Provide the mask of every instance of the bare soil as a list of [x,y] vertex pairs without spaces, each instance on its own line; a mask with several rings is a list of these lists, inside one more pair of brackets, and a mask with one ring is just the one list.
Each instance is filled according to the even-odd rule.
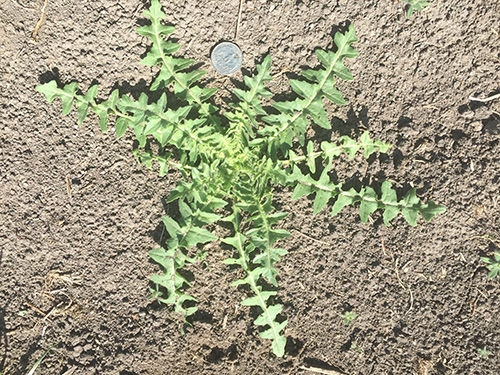
[[[182,47],[178,54],[197,60],[207,72],[206,84],[219,87],[221,98],[242,81],[242,72],[222,81],[209,63],[209,50],[220,40],[236,41],[244,52],[243,72],[251,72],[268,52],[273,56],[273,74],[289,69],[269,85],[274,92],[289,92],[287,77],[295,77],[304,66],[317,66],[314,48],[332,48],[332,35],[352,23],[357,29],[359,58],[347,62],[355,80],[338,84],[348,101],[346,107],[329,107],[334,133],[356,135],[368,128],[372,137],[394,144],[389,155],[346,161],[338,179],[377,186],[384,178],[393,182],[402,193],[415,186],[420,197],[447,206],[446,213],[413,229],[400,217],[387,229],[376,212],[371,223],[361,224],[355,207],[347,208],[333,218],[327,208],[313,217],[311,198],[290,202],[291,191],[284,189],[275,194],[278,207],[291,213],[283,224],[293,235],[279,244],[291,252],[279,263],[280,281],[279,299],[289,322],[286,331],[288,342],[284,358],[276,358],[253,324],[256,312],[240,305],[246,291],[228,286],[238,276],[220,261],[229,254],[215,242],[205,261],[192,266],[194,280],[190,293],[198,297],[200,309],[184,336],[172,310],[148,299],[148,277],[159,271],[147,255],[161,232],[161,216],[169,213],[163,201],[179,176],[172,174],[163,178],[137,164],[132,156],[132,134],[120,140],[100,132],[94,115],[77,129],[75,112],[63,118],[60,103],[48,104],[34,87],[56,77],[62,83],[77,81],[84,90],[97,81],[104,97],[115,87],[136,96],[153,79],[156,70],[139,65],[149,43],[134,30],[146,22],[142,13],[147,5],[144,1],[90,1],[50,0],[35,44],[30,37],[40,15],[42,0],[3,0],[0,4],[0,367],[2,375],[25,374],[48,347],[54,346],[36,373],[65,375],[226,374],[315,374],[303,368],[317,368],[328,374],[500,374],[500,278],[490,280],[480,258],[498,249],[500,238],[500,99],[484,102],[470,101],[469,96],[484,98],[500,93],[500,3],[489,0],[437,0],[407,20],[403,2],[385,1],[244,0],[238,34],[235,38],[240,1],[196,0],[161,1]],[[359,316],[348,326],[339,315],[351,310]],[[485,346],[492,354],[483,359],[476,350]],[[326,131],[316,131],[318,137],[331,137]]]

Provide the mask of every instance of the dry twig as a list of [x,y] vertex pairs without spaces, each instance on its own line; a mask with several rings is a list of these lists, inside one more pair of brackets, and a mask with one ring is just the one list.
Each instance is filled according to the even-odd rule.
[[241,0],[240,3],[238,17],[235,33],[235,38],[233,39],[237,40],[239,31],[240,21],[241,23],[242,12],[244,1],[245,0]]
[[299,231],[294,229],[293,231],[311,240],[324,245],[332,246],[331,244],[320,240],[318,240],[303,233]]
[[313,367],[309,367],[301,366],[300,369],[301,369],[315,373],[329,375],[344,375],[346,374],[333,370],[329,370]]
[[45,317],[46,315],[47,317],[47,314],[35,306],[27,302],[25,302],[25,305],[31,308]]
[[285,73],[292,72],[289,68],[285,66],[285,68],[284,66],[280,72],[273,75],[272,74],[272,78],[273,82],[275,80]]
[[71,186],[70,181],[68,176],[65,177],[67,192],[69,198],[73,197],[71,195]]
[[497,94],[487,98],[478,98],[470,96],[469,95],[469,100],[473,101],[486,102],[487,102],[500,98],[500,94]]
[[36,42],[36,37],[39,29],[45,17],[46,9],[48,2],[48,0],[44,0],[44,5],[42,6],[40,18],[36,25],[32,34],[32,41],[35,42]]

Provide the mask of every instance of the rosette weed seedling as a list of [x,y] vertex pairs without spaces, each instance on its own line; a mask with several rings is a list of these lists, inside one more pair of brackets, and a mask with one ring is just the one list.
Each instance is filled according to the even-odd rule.
[[[218,240],[232,248],[234,254],[223,263],[241,268],[244,276],[232,285],[245,285],[248,295],[241,305],[257,307],[260,312],[254,322],[260,329],[260,337],[271,340],[272,351],[278,356],[284,355],[286,340],[284,330],[287,324],[276,298],[278,281],[277,261],[288,252],[276,246],[276,242],[291,235],[279,225],[288,214],[275,209],[273,198],[274,188],[279,185],[293,188],[292,200],[307,196],[314,197],[313,210],[315,215],[332,201],[331,209],[333,216],[348,205],[359,205],[359,217],[364,224],[371,214],[379,210],[386,226],[400,213],[410,225],[416,225],[419,214],[427,221],[446,210],[433,202],[421,203],[413,188],[399,199],[389,181],[382,182],[380,193],[369,186],[356,190],[330,178],[334,163],[343,153],[351,158],[360,153],[366,158],[375,153],[386,153],[390,146],[363,133],[357,140],[344,136],[318,144],[307,138],[307,131],[312,125],[331,130],[324,100],[343,106],[345,100],[336,87],[336,80],[353,80],[352,76],[343,61],[359,55],[352,45],[357,41],[353,25],[344,33],[338,32],[334,37],[336,51],[317,50],[316,55],[321,65],[316,69],[303,70],[301,78],[289,80],[295,99],[287,101],[274,101],[265,83],[271,81],[271,58],[267,55],[256,68],[256,75],[244,77],[244,87],[234,89],[233,102],[221,111],[211,99],[217,89],[202,87],[198,82],[205,72],[190,68],[194,61],[173,55],[180,45],[168,39],[175,27],[163,25],[165,17],[158,0],[153,0],[149,9],[143,13],[152,23],[137,29],[138,33],[151,41],[151,48],[141,64],[159,67],[159,73],[149,88],[159,98],[155,102],[144,93],[136,100],[115,90],[106,101],[96,100],[98,88],[95,84],[83,95],[75,82],[60,88],[54,80],[36,88],[51,102],[56,98],[62,99],[63,115],[68,114],[75,105],[78,115],[78,124],[82,124],[90,109],[98,115],[101,129],[106,132],[109,120],[113,118],[117,138],[122,136],[130,128],[140,145],[135,153],[139,161],[150,168],[155,166],[163,176],[173,167],[183,176],[166,200],[178,208],[179,217],[164,216],[162,220],[170,238],[160,247],[150,251],[150,256],[161,268],[161,273],[150,278],[157,287],[151,292],[159,302],[171,305],[185,321],[196,311],[195,298],[188,293],[189,282],[183,275],[183,268],[189,263],[200,261],[196,251],[202,244]],[[208,228],[225,221],[232,229],[232,235],[219,239]],[[152,152],[147,142],[157,142],[159,151]],[[262,103],[263,98],[270,100],[273,108],[269,111]]]
[[350,325],[353,321],[355,319],[358,317],[358,314],[357,314],[352,311],[346,311],[345,313],[340,315],[341,319],[342,317],[345,325]]
[[417,11],[421,11],[422,9],[430,4],[430,2],[425,0],[403,0],[403,2],[408,3],[407,18],[409,19],[415,10]]
[[491,257],[481,257],[481,261],[482,261],[488,265],[486,267],[489,271],[488,277],[490,278],[494,278],[496,276],[500,273],[500,252],[496,251],[495,251]]
[[485,359],[487,359],[489,355],[493,354],[490,352],[492,351],[487,350],[486,344],[483,348],[477,348],[477,351],[480,356]]

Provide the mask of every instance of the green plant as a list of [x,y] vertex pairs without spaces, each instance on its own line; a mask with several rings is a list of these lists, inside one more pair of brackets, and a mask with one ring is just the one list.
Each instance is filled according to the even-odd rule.
[[[26,375],[34,375],[38,367],[39,367],[43,360],[48,354],[52,349],[54,346],[53,344],[52,346],[48,348],[34,364]],[[6,366],[2,368],[0,368],[0,375],[6,375],[11,374],[8,367]],[[6,365],[2,362],[0,362],[0,367]]]
[[54,345],[50,347],[49,347],[35,363],[28,373],[27,375],[33,375],[38,367],[39,367],[43,360],[48,354],[54,346]]
[[409,19],[414,11],[421,11],[422,9],[430,4],[430,2],[425,0],[401,0],[404,2],[409,4],[409,6],[407,12],[407,18]]
[[[165,175],[173,167],[184,177],[170,193],[167,203],[177,202],[178,216],[161,218],[170,237],[162,247],[150,251],[150,257],[162,267],[162,273],[151,277],[155,287],[151,289],[152,297],[163,303],[171,304],[184,321],[196,311],[195,298],[185,293],[189,283],[183,275],[182,268],[198,259],[197,250],[200,245],[219,239],[209,230],[216,222],[228,222],[232,228],[232,235],[219,240],[234,249],[234,255],[225,260],[225,264],[240,267],[244,275],[232,285],[246,285],[250,297],[242,301],[242,305],[259,307],[261,313],[253,323],[262,327],[260,337],[272,340],[272,350],[278,357],[284,354],[286,338],[282,332],[287,323],[282,317],[282,306],[275,300],[278,273],[276,262],[288,251],[276,247],[276,242],[291,234],[277,225],[288,214],[276,210],[273,204],[273,188],[278,185],[294,187],[292,198],[296,199],[306,195],[315,195],[313,208],[315,215],[333,199],[332,215],[348,205],[360,203],[359,214],[363,224],[376,209],[383,211],[383,220],[388,226],[400,211],[410,225],[416,225],[418,214],[428,221],[446,209],[431,202],[421,203],[412,189],[399,200],[389,181],[382,182],[380,195],[371,187],[344,189],[343,184],[333,182],[330,177],[334,161],[344,152],[352,159],[360,149],[366,159],[376,151],[385,153],[390,146],[378,140],[372,140],[366,132],[356,141],[345,135],[331,142],[325,140],[319,145],[305,137],[311,123],[327,129],[331,128],[322,98],[341,105],[346,103],[335,85],[335,79],[353,80],[352,76],[343,63],[344,58],[355,58],[358,54],[351,46],[356,40],[354,27],[350,26],[347,32],[334,35],[337,52],[316,50],[321,65],[317,70],[303,70],[301,80],[290,80],[291,87],[297,96],[295,100],[274,102],[272,111],[265,110],[261,99],[272,97],[264,83],[272,80],[270,73],[271,60],[268,55],[257,68],[257,75],[244,77],[245,87],[234,89],[234,101],[222,114],[210,99],[217,89],[199,87],[197,83],[205,72],[189,69],[193,61],[171,56],[180,46],[165,38],[175,30],[160,23],[165,17],[158,0],[152,0],[150,9],[144,12],[152,24],[138,29],[139,34],[151,39],[152,47],[141,64],[161,67],[150,88],[157,100],[153,100],[143,93],[137,101],[114,90],[106,101],[96,102],[97,85],[90,87],[86,94],[81,94],[75,82],[59,88],[54,80],[36,88],[51,102],[56,98],[62,99],[63,115],[68,114],[75,103],[78,113],[78,124],[82,124],[90,108],[98,115],[101,129],[107,132],[109,117],[116,117],[115,130],[117,137],[123,136],[128,128],[132,129],[141,149],[133,151],[138,159],[150,169],[157,163],[160,175]],[[159,145],[153,153],[154,140]]]
[[355,313],[351,311],[347,311],[343,314],[340,314],[340,317],[343,318],[345,326],[346,325],[350,325],[352,322],[352,321],[358,317],[358,314]]
[[492,256],[493,257],[481,257],[482,261],[488,264],[486,267],[490,271],[488,275],[489,278],[493,278],[499,274],[500,272],[500,252],[496,251],[495,251]]
[[355,344],[353,343],[351,343],[351,345],[350,349],[353,350],[357,351],[360,354],[364,354],[364,351]]
[[489,350],[488,352],[486,345],[482,348],[477,348],[477,351],[480,356],[485,359],[487,359],[490,354],[492,354]]

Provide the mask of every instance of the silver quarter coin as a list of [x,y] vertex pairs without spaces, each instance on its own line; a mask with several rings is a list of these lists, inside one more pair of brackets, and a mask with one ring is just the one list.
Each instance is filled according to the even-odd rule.
[[222,42],[213,48],[211,55],[211,63],[214,68],[219,74],[226,75],[230,75],[236,72],[241,68],[242,62],[242,52],[236,44],[228,42]]

